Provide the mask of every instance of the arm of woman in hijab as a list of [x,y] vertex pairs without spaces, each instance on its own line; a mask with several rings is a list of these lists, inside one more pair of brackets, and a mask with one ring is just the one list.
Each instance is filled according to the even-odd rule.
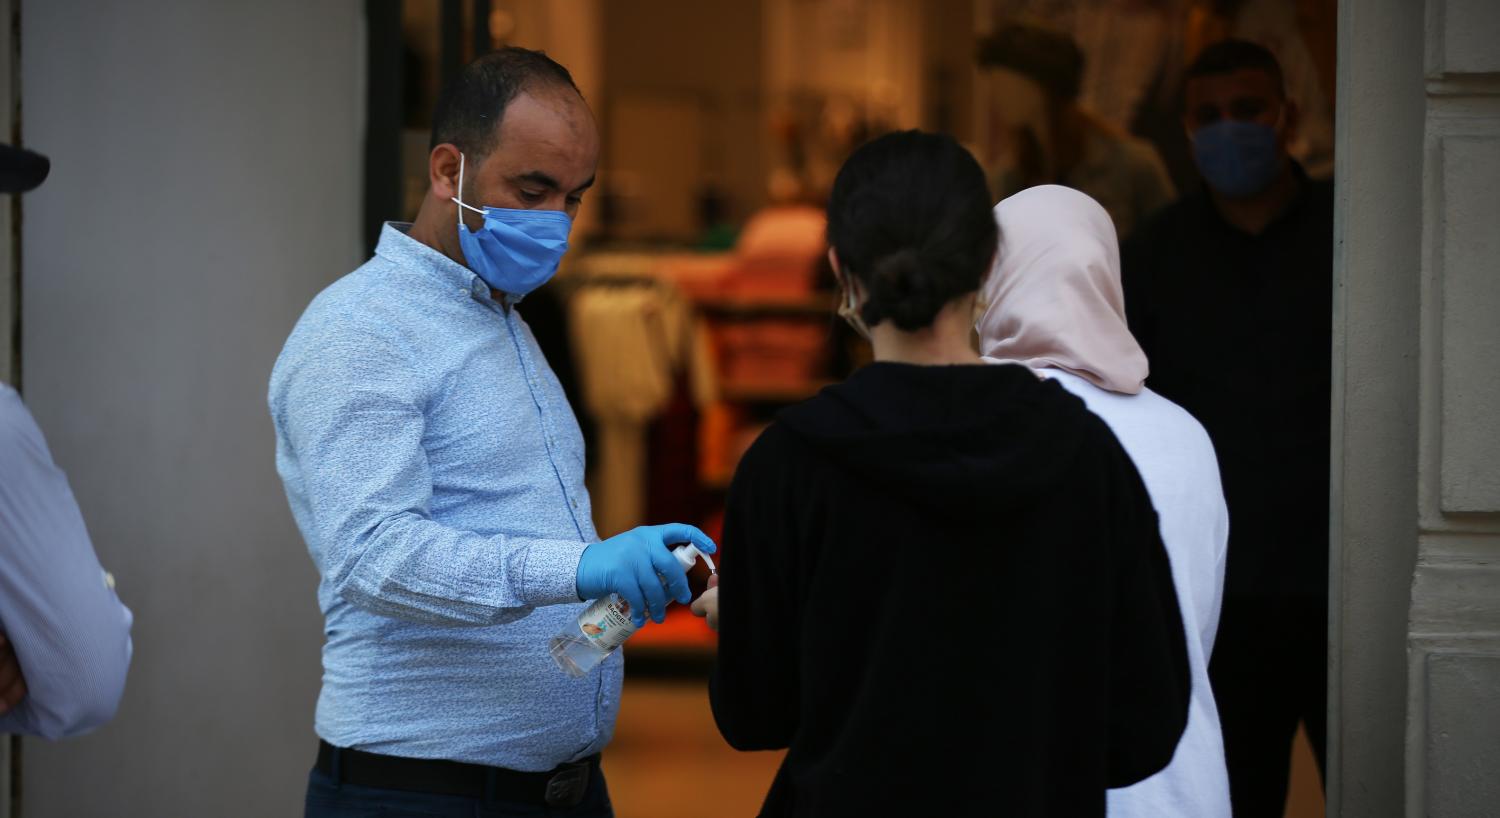
[[1112,596],[1109,629],[1108,788],[1128,786],[1154,774],[1169,765],[1187,723],[1191,681],[1185,633],[1168,556],[1160,536],[1157,515],[1136,468],[1115,439],[1101,424],[1101,432],[1107,440],[1110,492],[1108,529],[1113,535],[1110,547]]

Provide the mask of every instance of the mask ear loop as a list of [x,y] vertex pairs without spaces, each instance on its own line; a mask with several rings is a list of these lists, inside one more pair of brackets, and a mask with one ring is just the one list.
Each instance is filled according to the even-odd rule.
[[[454,196],[449,199],[462,208],[466,208],[479,214],[484,215],[486,211],[464,203],[458,196]],[[460,171],[458,183],[458,194],[462,194],[463,183],[465,168],[465,156],[461,151]],[[465,228],[462,218],[461,209],[457,214],[458,227],[461,229]]]

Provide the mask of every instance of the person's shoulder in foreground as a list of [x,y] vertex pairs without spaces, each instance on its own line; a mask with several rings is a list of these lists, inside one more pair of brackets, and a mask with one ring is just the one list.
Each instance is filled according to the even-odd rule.
[[121,699],[132,652],[130,633],[132,615],[113,592],[112,580],[99,564],[65,475],[54,463],[43,436],[17,393],[8,386],[0,384],[0,627],[4,643],[0,647],[0,732],[22,733],[56,739],[90,731],[112,718]]

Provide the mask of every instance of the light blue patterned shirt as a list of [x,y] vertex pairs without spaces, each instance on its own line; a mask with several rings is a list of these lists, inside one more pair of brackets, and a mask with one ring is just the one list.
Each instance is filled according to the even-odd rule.
[[536,772],[598,752],[612,735],[622,676],[622,660],[613,657],[583,679],[569,679],[550,661],[546,642],[581,612],[575,585],[579,556],[596,538],[584,478],[584,449],[576,418],[517,307],[496,302],[477,274],[405,234],[407,226],[387,224],[372,259],[316,296],[290,335],[271,375],[269,402],[277,437],[277,464],[294,515],[322,577],[318,596],[326,619],[323,684],[315,718],[318,735],[333,745],[398,756],[448,759]]

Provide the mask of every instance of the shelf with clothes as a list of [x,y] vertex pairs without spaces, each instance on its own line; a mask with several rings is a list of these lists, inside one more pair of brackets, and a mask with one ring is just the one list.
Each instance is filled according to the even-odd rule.
[[835,304],[832,294],[825,291],[815,291],[807,294],[778,294],[761,297],[734,295],[696,299],[697,306],[708,316],[730,318],[799,318],[810,317],[825,319],[834,313]]
[[[727,254],[603,249],[582,256],[563,274],[583,399],[579,410],[588,412],[598,429],[590,460],[596,522],[601,535],[669,517],[697,524],[713,537],[720,533],[724,498],[737,461],[781,407],[809,398],[839,374],[838,329],[819,221],[798,210],[744,234],[744,245]],[[674,663],[686,656],[711,655],[716,643],[711,632],[684,608],[672,607],[665,623],[646,626],[631,641],[632,662]]]
[[696,522],[701,515],[696,482],[698,413],[717,398],[717,376],[704,329],[692,304],[671,281],[642,272],[627,274],[616,271],[608,275],[569,275],[567,292],[568,316],[582,399],[580,409],[588,414],[596,430],[595,446],[590,453],[589,474],[596,527],[603,537],[649,522],[675,521]]

